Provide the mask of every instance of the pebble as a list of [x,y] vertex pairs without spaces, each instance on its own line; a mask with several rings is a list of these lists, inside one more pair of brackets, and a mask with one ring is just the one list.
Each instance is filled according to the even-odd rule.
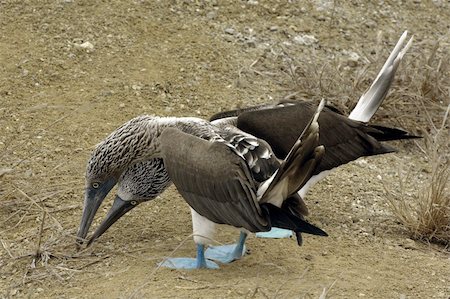
[[229,35],[225,35],[225,37],[224,37],[227,42],[233,42],[234,41],[233,37]]
[[309,46],[310,46],[318,42],[317,38],[316,38],[312,35],[308,35],[304,34],[306,35],[298,35],[293,38],[293,41],[298,44]]
[[273,32],[275,31],[278,31],[279,29],[279,27],[277,26],[271,26],[270,25],[269,30]]
[[226,28],[224,31],[226,34],[233,35],[235,34],[235,30],[232,28]]
[[411,240],[413,239],[406,238],[405,240],[401,241],[400,246],[406,249],[416,249],[417,247],[415,241]]
[[360,61],[360,57],[356,52],[344,50],[343,49],[342,53],[347,56],[347,61],[346,61],[348,66],[353,67],[357,66],[359,61]]
[[94,50],[94,48],[93,44],[88,41],[87,41],[85,42],[84,42],[80,44],[75,44],[75,47],[88,50],[90,51]]
[[363,167],[367,165],[368,164],[367,160],[363,159],[359,159],[353,162],[359,166]]
[[211,11],[207,13],[206,17],[209,19],[211,19],[211,20],[216,18],[217,16],[217,12],[213,11]]

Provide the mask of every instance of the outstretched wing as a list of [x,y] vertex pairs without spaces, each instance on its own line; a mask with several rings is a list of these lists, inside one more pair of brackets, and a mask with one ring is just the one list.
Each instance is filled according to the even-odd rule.
[[172,181],[188,204],[199,214],[218,224],[226,224],[238,227],[242,227],[253,232],[270,230],[270,223],[267,217],[260,208],[256,196],[256,186],[248,166],[243,159],[224,143],[220,142],[210,142],[172,128],[164,129],[161,138],[161,149],[166,168]]

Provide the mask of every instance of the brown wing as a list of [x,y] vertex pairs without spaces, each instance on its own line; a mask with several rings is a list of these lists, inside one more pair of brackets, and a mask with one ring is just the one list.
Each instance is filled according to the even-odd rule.
[[[363,123],[352,120],[343,115],[339,114],[327,107],[325,107],[319,118],[319,124],[320,128],[319,137],[319,144],[324,145],[326,151],[321,162],[313,174],[317,174],[325,170],[331,169],[354,160],[360,157],[390,152],[394,151],[393,148],[383,145],[376,140],[371,134],[382,134],[379,130]],[[309,121],[315,110],[315,104],[308,102],[298,102],[297,104],[283,107],[244,112],[239,115],[237,124],[238,128],[244,131],[268,142],[271,146],[275,154],[280,158],[284,158],[292,147],[300,134],[308,124]]]
[[225,143],[217,142],[210,142],[182,132],[176,129],[170,128],[164,130],[161,136],[161,149],[166,168],[172,181],[182,196],[193,209],[201,215],[218,224],[226,224],[238,227],[243,227],[251,232],[266,231],[270,229],[270,225],[266,216],[262,212],[256,198],[256,187],[249,169],[244,160],[235,154]]

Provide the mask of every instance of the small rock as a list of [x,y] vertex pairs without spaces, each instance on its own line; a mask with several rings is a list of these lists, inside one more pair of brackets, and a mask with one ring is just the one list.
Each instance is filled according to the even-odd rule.
[[318,40],[312,35],[308,35],[304,34],[306,35],[298,35],[293,38],[293,41],[298,44],[309,46],[314,45],[312,44],[318,43]]
[[275,31],[278,31],[279,29],[279,27],[277,26],[271,26],[270,25],[269,30],[273,32]]
[[313,256],[309,254],[307,254],[304,258],[306,259],[304,260],[312,261],[313,260]]
[[119,108],[124,108],[126,106],[125,103],[120,103],[119,106]]
[[375,21],[371,20],[365,20],[367,21],[363,24],[368,28],[374,28],[378,25],[377,24]]
[[359,166],[364,167],[368,164],[367,160],[363,159],[359,159],[354,162],[354,163],[358,165]]
[[343,54],[347,56],[347,64],[348,66],[353,67],[357,66],[360,59],[360,57],[356,52],[344,50],[343,53]]
[[227,42],[233,42],[234,41],[233,37],[229,35],[225,35],[224,37]]
[[226,34],[233,35],[235,34],[235,30],[232,28],[226,28],[224,31]]
[[80,44],[75,44],[75,47],[83,49],[90,51],[93,51],[94,49],[94,48],[93,44],[88,41],[84,42]]
[[217,12],[215,11],[212,11],[208,12],[206,16],[207,18],[213,20],[211,19],[215,19],[217,16]]
[[404,248],[407,249],[416,249],[417,247],[415,241],[412,240],[408,238],[404,240],[399,244],[399,245]]
[[314,2],[316,7],[316,10],[319,11],[325,11],[333,9],[334,3],[333,1],[329,0],[319,0]]

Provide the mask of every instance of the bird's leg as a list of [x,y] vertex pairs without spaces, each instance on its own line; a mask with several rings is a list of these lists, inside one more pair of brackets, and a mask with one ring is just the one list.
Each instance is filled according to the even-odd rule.
[[204,244],[196,244],[197,250],[197,256],[195,259],[191,258],[171,258],[167,259],[160,264],[160,266],[169,268],[174,269],[186,269],[190,270],[195,269],[217,269],[220,267],[212,261],[207,260],[205,259]]
[[203,268],[207,268],[207,262],[205,258],[204,251],[204,245],[202,244],[197,244],[197,251],[196,264],[196,268],[198,269]]
[[206,257],[209,259],[221,262],[222,263],[230,263],[241,258],[245,253],[245,242],[248,235],[247,233],[241,231],[237,244],[226,245],[220,246],[212,246],[207,249],[206,253]]
[[256,233],[256,237],[261,238],[273,238],[277,239],[282,238],[289,238],[293,236],[293,232],[290,230],[273,227],[272,228],[270,231],[266,232],[260,232]]

